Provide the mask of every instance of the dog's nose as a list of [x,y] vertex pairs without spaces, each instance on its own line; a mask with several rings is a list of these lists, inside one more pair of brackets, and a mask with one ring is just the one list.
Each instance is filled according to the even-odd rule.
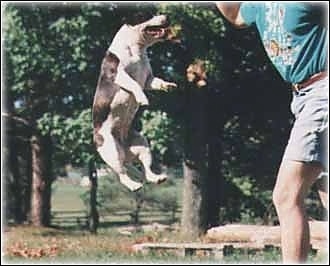
[[161,15],[161,19],[165,21],[167,21],[167,15]]
[[166,15],[159,15],[158,18],[161,23],[161,24],[165,24],[168,23],[168,16]]

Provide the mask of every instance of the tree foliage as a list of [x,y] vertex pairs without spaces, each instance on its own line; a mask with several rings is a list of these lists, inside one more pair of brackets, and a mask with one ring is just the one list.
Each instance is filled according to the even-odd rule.
[[212,3],[161,3],[146,5],[138,3],[123,4],[117,3],[92,3],[45,5],[39,3],[19,4],[7,4],[4,11],[5,96],[7,109],[10,115],[26,121],[29,127],[16,123],[15,134],[7,135],[17,138],[28,137],[32,127],[46,136],[51,136],[55,148],[53,155],[54,165],[58,168],[66,163],[84,166],[95,156],[92,141],[91,107],[102,58],[115,33],[121,25],[139,13],[149,13],[156,12],[168,14],[173,24],[181,29],[181,43],[166,42],[157,44],[148,50],[155,76],[174,81],[179,85],[178,89],[167,92],[147,91],[151,105],[139,112],[136,125],[148,139],[158,162],[175,167],[181,162],[185,139],[184,127],[188,109],[193,107],[187,97],[190,88],[186,80],[186,67],[197,59],[206,63],[208,86],[198,93],[205,101],[207,136],[205,144],[219,166],[213,175],[226,181],[218,189],[222,199],[221,218],[231,220],[240,219],[243,210],[250,210],[255,217],[261,217],[271,203],[270,192],[274,183],[277,169],[288,136],[291,120],[289,112],[289,91],[269,62],[259,40],[255,29],[235,30],[222,18]]

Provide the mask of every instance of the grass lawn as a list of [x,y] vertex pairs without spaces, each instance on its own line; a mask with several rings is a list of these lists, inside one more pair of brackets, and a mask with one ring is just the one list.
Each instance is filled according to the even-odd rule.
[[[84,203],[81,196],[89,191],[89,187],[81,187],[77,181],[73,182],[69,180],[61,180],[53,183],[52,188],[52,211],[53,217],[52,224],[61,227],[71,227],[77,226],[76,219],[73,219],[74,216],[81,220],[89,212],[88,208]],[[106,227],[110,225],[123,225],[130,224],[132,209],[100,212],[100,227]],[[141,223],[153,223],[151,222],[169,223],[173,218],[171,212],[166,212],[156,209],[151,212],[150,210],[143,207],[140,211],[139,217]],[[123,202],[127,204],[128,200],[132,201],[132,199],[125,198],[119,198],[110,201],[111,206],[124,206]],[[180,213],[176,213],[176,218],[179,218]],[[129,203],[133,206],[134,206],[134,203]]]
[[[141,232],[137,231],[127,235],[119,233],[120,224],[129,224],[130,216],[124,213],[115,215],[109,212],[109,215],[102,218],[99,230],[97,235],[93,235],[73,222],[70,226],[65,225],[55,228],[39,228],[28,226],[10,226],[6,228],[3,234],[3,243],[2,258],[5,263],[12,264],[28,263],[39,264],[66,263],[95,264],[95,263],[120,264],[149,264],[162,263],[171,264],[175,263],[186,264],[239,264],[246,263],[251,264],[272,263],[280,263],[280,255],[277,250],[273,250],[256,253],[249,253],[236,251],[220,260],[210,257],[199,255],[181,258],[172,253],[166,252],[155,252],[147,254],[143,254],[134,252],[132,246],[136,244],[147,242],[183,242],[185,241],[177,230],[167,231],[161,231],[153,230],[146,232]],[[52,208],[53,211],[87,211],[80,197],[81,193],[88,189],[75,184],[55,182],[53,187]],[[148,213],[145,209],[142,213],[141,222],[146,223],[168,221],[168,217],[160,212],[156,213]],[[317,263],[321,263],[328,258],[320,256],[310,256],[310,262]],[[195,242],[200,242],[204,239],[196,239]]]
[[86,208],[81,198],[80,199],[81,194],[88,190],[88,188],[86,188],[82,187],[78,184],[67,182],[63,182],[55,181],[52,185],[52,211],[84,211]]
[[237,253],[225,258],[221,261],[212,258],[200,256],[195,256],[183,258],[178,257],[173,254],[164,252],[159,253],[154,252],[150,254],[144,255],[140,253],[135,253],[132,248],[134,244],[146,242],[171,242],[175,241],[179,242],[184,240],[179,239],[177,232],[157,233],[158,232],[140,233],[134,233],[129,236],[124,236],[119,234],[116,228],[103,229],[96,235],[92,235],[85,231],[72,230],[46,229],[36,228],[25,226],[18,227],[10,227],[4,235],[4,260],[8,263],[76,263],[154,263],[174,263],[178,262],[183,263],[229,263],[242,261],[257,262],[269,261],[274,262],[279,262],[279,252],[270,252],[262,254],[243,254]]
[[[183,258],[179,257],[172,253],[164,252],[154,252],[146,254],[138,253],[134,252],[133,245],[148,242],[184,242],[177,231],[169,231],[161,232],[153,231],[141,233],[137,232],[130,235],[124,235],[120,234],[117,227],[101,228],[97,235],[93,235],[86,231],[49,228],[37,228],[29,226],[17,226],[15,227],[8,227],[3,235],[3,258],[4,262],[9,264],[26,263],[40,264],[63,263],[81,263],[86,264],[105,263],[110,264],[115,263],[120,264],[171,263],[190,264],[188,263],[209,264],[263,264],[261,263],[270,264],[280,263],[280,256],[279,251],[275,250],[266,251],[255,253],[242,252],[237,251],[221,259],[217,259],[199,254]],[[311,256],[309,262],[320,264],[324,263],[328,258],[320,256]],[[196,239],[196,243],[203,240]]]

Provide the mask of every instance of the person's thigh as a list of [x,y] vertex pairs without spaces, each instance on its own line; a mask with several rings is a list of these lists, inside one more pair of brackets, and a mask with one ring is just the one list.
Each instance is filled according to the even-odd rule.
[[328,80],[327,79],[315,83],[294,94],[291,106],[291,109],[296,118],[294,123],[286,149],[282,160],[300,161],[303,162],[310,162],[317,161],[323,164],[324,169],[327,169],[328,147],[327,139],[328,125]]

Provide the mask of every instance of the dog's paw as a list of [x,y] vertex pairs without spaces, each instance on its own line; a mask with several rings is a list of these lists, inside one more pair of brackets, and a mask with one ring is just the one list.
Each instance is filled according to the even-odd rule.
[[158,184],[160,184],[167,180],[167,176],[165,174],[161,174],[159,175],[147,176],[146,178],[148,182]]
[[176,83],[164,81],[165,82],[162,82],[161,86],[161,90],[167,91],[172,88],[176,88],[177,86],[177,84]]
[[131,189],[129,189],[133,192],[136,192],[140,190],[143,186],[141,183],[140,184],[135,186]]
[[123,176],[120,176],[120,182],[130,190],[130,191],[135,192],[142,188],[143,184],[139,182],[133,181],[132,179],[125,175],[121,175]]
[[167,180],[167,176],[163,175],[165,176],[163,176],[159,178],[158,179],[157,184],[160,184],[166,181]]
[[143,184],[139,182],[135,182],[133,181],[128,184],[125,184],[130,191],[135,192],[139,190],[143,187]]
[[149,105],[149,101],[145,95],[144,93],[140,93],[142,94],[135,95],[136,102],[140,105],[142,106],[145,105]]

